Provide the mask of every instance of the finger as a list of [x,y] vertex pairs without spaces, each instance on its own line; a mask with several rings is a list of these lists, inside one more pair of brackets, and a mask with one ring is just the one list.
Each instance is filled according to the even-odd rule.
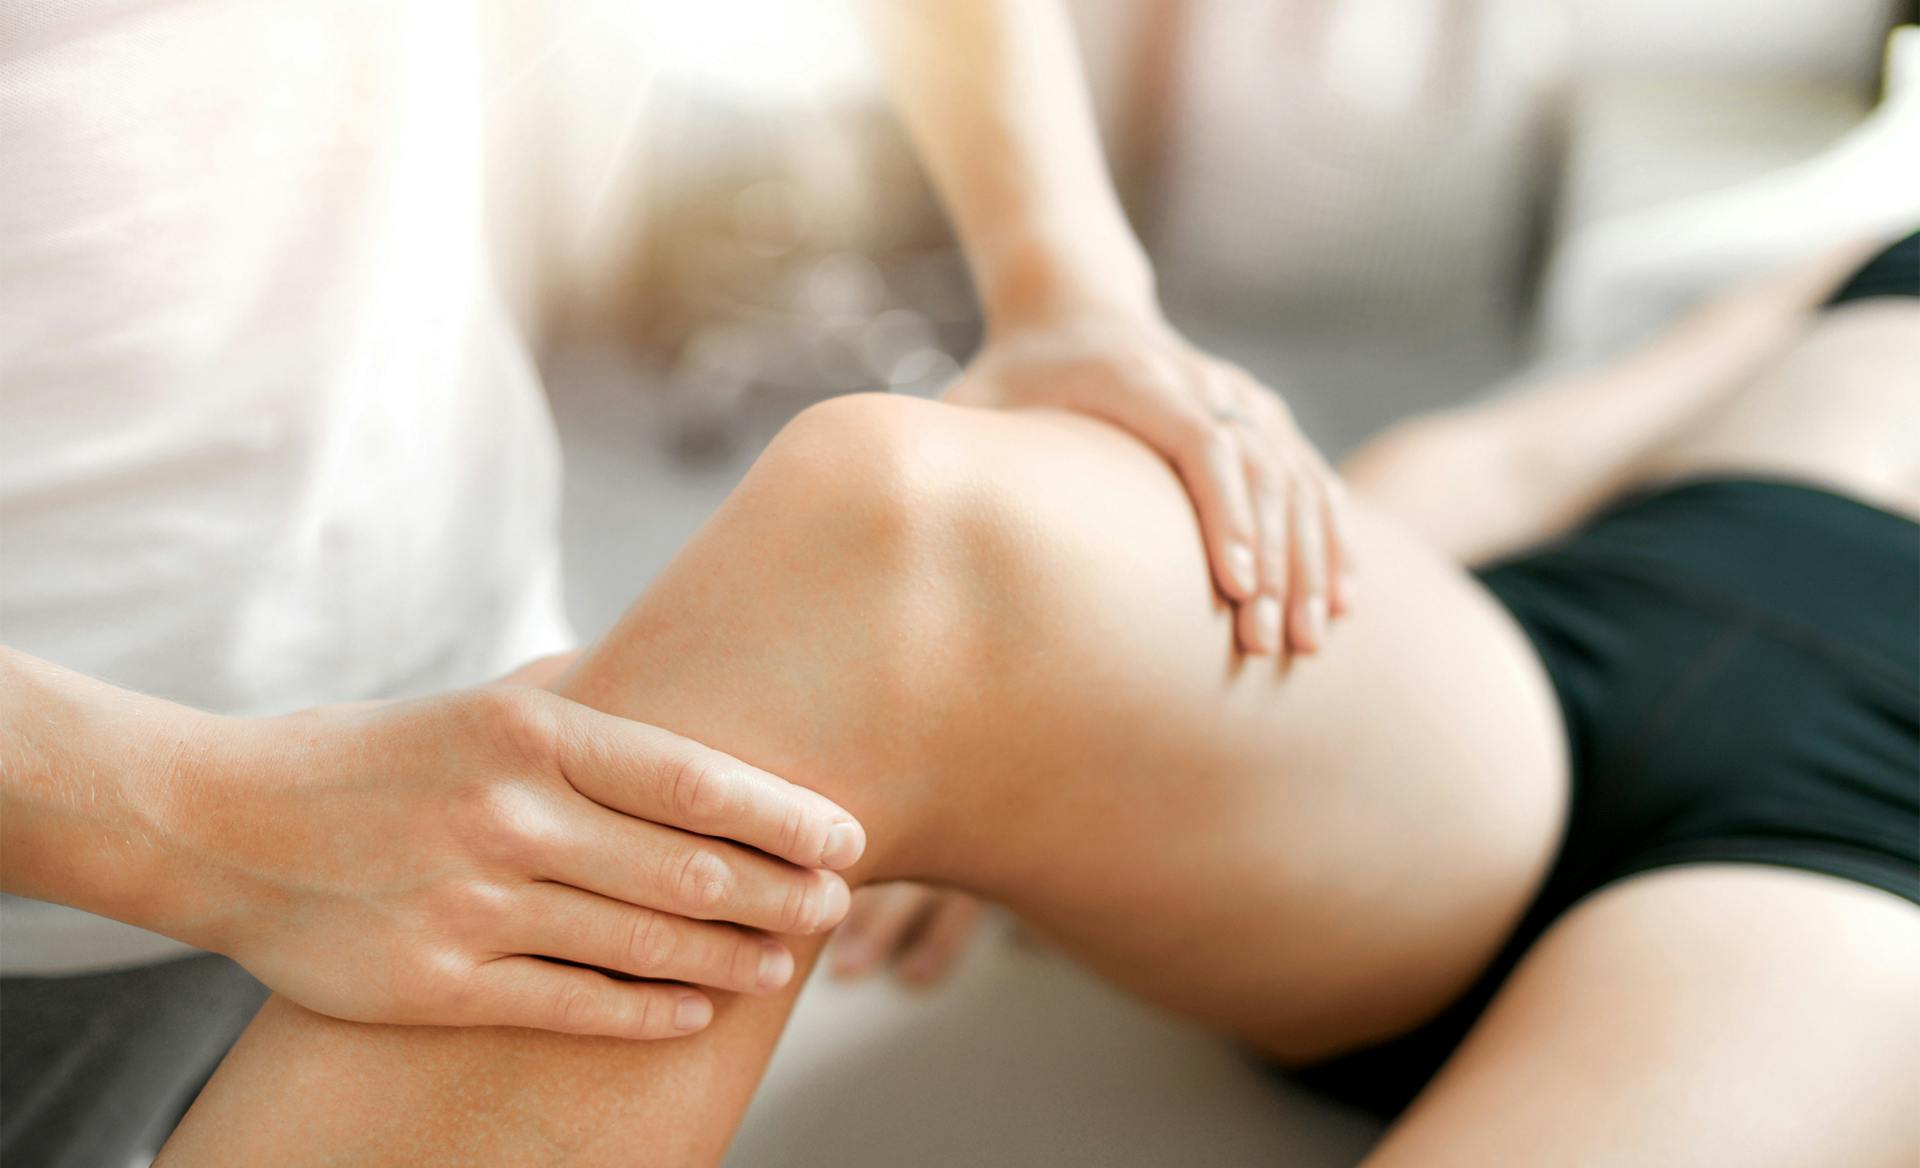
[[1231,427],[1208,418],[1190,423],[1169,455],[1192,499],[1214,575],[1222,594],[1235,603],[1251,599],[1258,587],[1253,510],[1239,441]]
[[587,798],[630,816],[734,841],[800,865],[842,869],[856,862],[866,846],[864,832],[851,815],[821,795],[657,727],[599,713],[579,704],[567,703],[573,718],[562,737],[561,763],[567,780]]
[[1248,652],[1279,654],[1284,647],[1285,613],[1289,568],[1287,535],[1289,503],[1278,487],[1284,479],[1270,452],[1250,447],[1246,456],[1247,474],[1255,504],[1258,544],[1259,581],[1256,598],[1249,604],[1242,605],[1236,617],[1241,642]]
[[1351,540],[1351,504],[1344,484],[1317,449],[1300,437],[1297,443],[1297,452],[1317,488],[1324,541],[1329,618],[1337,618],[1350,610],[1354,591],[1354,564]]
[[851,918],[836,937],[832,965],[834,976],[851,979],[866,975],[885,963],[895,952],[929,906],[932,893],[922,886],[909,883],[896,883],[863,889],[858,920]]
[[724,921],[783,934],[815,934],[839,924],[851,898],[845,880],[833,872],[796,866],[730,843],[634,819],[575,801],[554,816],[555,827],[535,858],[539,876],[630,904],[700,920]]
[[1330,616],[1343,616],[1352,610],[1356,591],[1350,512],[1351,506],[1344,485],[1331,469],[1326,469],[1324,482],[1327,488],[1323,495],[1330,583]]
[[727,925],[696,921],[550,883],[540,883],[526,890],[527,926],[505,942],[510,952],[555,958],[650,979],[667,980],[744,993],[766,993],[784,986],[793,976],[796,962],[787,947],[772,937]]
[[1323,531],[1323,509],[1317,495],[1308,483],[1296,482],[1291,498],[1291,594],[1287,623],[1290,648],[1296,653],[1311,654],[1318,651],[1324,641],[1328,610],[1326,591],[1326,547]]
[[1235,604],[1253,597],[1258,582],[1253,513],[1234,429],[1212,415],[1203,402],[1229,396],[1206,381],[1206,375],[1190,376],[1171,363],[1160,361],[1127,377],[1099,393],[1073,398],[1063,404],[1105,419],[1136,435],[1171,462],[1194,506],[1212,574],[1222,595]]
[[1354,592],[1354,561],[1351,540],[1351,505],[1344,483],[1315,446],[1302,434],[1283,400],[1276,395],[1264,393],[1257,398],[1262,418],[1283,448],[1290,451],[1297,481],[1310,481],[1320,502],[1320,524],[1325,546],[1323,551],[1329,619],[1342,615],[1350,609]]
[[948,976],[956,966],[982,915],[983,905],[973,897],[955,893],[941,894],[930,918],[902,958],[900,973],[902,980],[916,986],[931,986]]
[[713,1018],[712,1003],[703,993],[685,986],[619,980],[601,973],[516,954],[487,962],[474,971],[474,991],[480,1003],[473,1024],[518,1026],[567,1033],[638,1039],[655,1039],[684,1036],[702,1030]]

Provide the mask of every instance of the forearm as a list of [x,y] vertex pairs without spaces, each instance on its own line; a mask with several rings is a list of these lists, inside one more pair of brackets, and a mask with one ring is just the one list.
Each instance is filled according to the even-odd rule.
[[1091,298],[1143,310],[1153,305],[1152,271],[1123,213],[1106,167],[1090,102],[1065,12],[1051,0],[869,0],[870,25],[889,72],[898,110],[961,237],[991,328],[1058,315]]
[[0,646],[0,890],[72,906],[150,928],[160,928],[178,913],[176,881],[165,853],[166,825],[176,817],[184,777],[199,763],[212,717],[171,703],[122,690]]

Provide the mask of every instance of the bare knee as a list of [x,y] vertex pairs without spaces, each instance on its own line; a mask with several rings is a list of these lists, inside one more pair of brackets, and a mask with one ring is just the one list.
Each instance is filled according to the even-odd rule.
[[[830,635],[806,640],[835,687],[855,694],[856,717],[891,743],[887,780],[945,819],[923,855],[934,869],[911,874],[972,879],[990,867],[989,857],[956,858],[972,827],[991,825],[996,838],[971,842],[1004,858],[1013,851],[1003,813],[1010,798],[1030,807],[1071,770],[1117,772],[1103,745],[1120,741],[1114,727],[1162,710],[1166,699],[1130,661],[1168,658],[1153,641],[1216,637],[1223,658],[1231,642],[1223,619],[1215,630],[1211,588],[1190,507],[1169,469],[1131,439],[1085,419],[987,412],[910,399],[860,394],[832,400],[803,413],[775,440],[728,507],[728,525],[763,568],[785,582],[779,604]],[[1190,612],[1200,628],[1167,619],[1169,609]]]
[[770,445],[728,507],[738,525],[753,529],[764,556],[779,559],[795,587],[816,603],[843,606],[892,637],[897,657],[922,657],[968,633],[969,609],[960,599],[980,570],[981,529],[992,527],[998,500],[990,484],[980,481],[977,450],[954,420],[955,407],[877,393],[835,398],[804,411]]
[[804,410],[783,428],[754,466],[739,493],[758,497],[758,505],[780,507],[787,522],[816,528],[824,523],[875,544],[889,547],[914,535],[931,516],[921,504],[931,502],[933,480],[944,457],[936,420],[945,407],[923,401],[880,394],[854,394],[831,399]]
[[1065,514],[1018,472],[1021,459],[1037,456],[1015,450],[1030,420],[902,397],[865,393],[832,399],[803,412],[775,439],[739,493],[741,508],[760,511],[755,524],[785,530],[784,541],[803,546],[812,565],[803,581],[861,607],[895,636],[897,655],[918,661],[920,681],[975,680],[955,674],[981,654],[1004,650],[1009,639],[1031,637],[1049,599],[1045,582]]
[[901,637],[898,651],[962,690],[1012,683],[1014,673],[1042,660],[1054,663],[1031,681],[1060,681],[1069,666],[1107,673],[1126,662],[1161,659],[1180,638],[1196,638],[1220,650],[1215,666],[1230,656],[1231,637],[1215,599],[1190,501],[1166,463],[1132,438],[1083,416],[978,410],[885,395],[856,395],[830,400],[803,413],[773,443],[741,493],[745,505],[769,507],[819,555],[839,562],[833,584],[884,610]]
[[997,557],[990,533],[1004,507],[967,427],[953,424],[959,408],[879,395],[856,395],[813,406],[784,428],[716,518],[677,560],[633,626],[657,661],[687,652],[728,654],[763,724],[799,729],[787,751],[751,761],[823,791],[860,816],[869,830],[871,864],[863,864],[860,878],[928,875],[930,845],[948,834],[931,821],[956,819],[955,795],[967,794],[952,776],[989,682],[985,665],[1006,633],[992,603]]

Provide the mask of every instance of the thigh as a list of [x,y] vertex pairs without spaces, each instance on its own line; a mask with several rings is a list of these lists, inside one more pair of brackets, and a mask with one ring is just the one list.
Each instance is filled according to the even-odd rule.
[[1910,516],[1920,516],[1920,300],[1906,297],[1856,301],[1822,313],[1778,360],[1646,456],[1636,475],[1651,480],[1708,475],[1769,476],[1805,480]]
[[1364,504],[1355,509],[1348,537],[1363,598],[1314,655],[1284,662],[1236,656],[1228,614],[1211,591],[1188,497],[1165,465],[1126,436],[1084,418],[967,414],[945,425],[992,474],[998,528],[1015,533],[1011,554],[975,574],[1005,580],[1006,637],[975,690],[996,692],[965,737],[982,745],[996,779],[974,816],[983,837],[970,873],[1083,962],[1133,992],[1226,1031],[1285,1061],[1306,1061],[1390,1035],[1428,1017],[1467,986],[1500,946],[1534,891],[1558,838],[1565,794],[1558,711],[1530,647],[1474,580]]
[[1368,1162],[1369,1168],[1517,1163],[1552,1165],[1851,1165],[1892,1168],[1920,1162],[1920,997],[1920,909],[1889,894],[1825,876],[1760,866],[1713,865],[1668,869],[1633,878],[1586,900],[1547,933],[1528,955],[1466,1042]]
[[1536,661],[1509,620],[1467,575],[1362,507],[1352,530],[1364,600],[1316,656],[1284,663],[1236,656],[1230,615],[1213,592],[1189,499],[1168,466],[1125,434],[1083,417],[970,410],[912,400],[859,398],[834,402],[797,423],[582,671],[586,700],[619,704],[821,789],[863,817],[886,863],[876,874],[952,882],[1007,904],[1094,969],[1134,992],[1295,1060],[1391,1035],[1431,1014],[1466,986],[1499,946],[1532,893],[1556,841],[1564,795],[1557,712]]
[[265,997],[265,989],[232,962],[217,956],[197,956],[130,970],[56,977],[10,977],[0,983],[0,1090],[6,1101],[0,1112],[0,1161],[56,1168],[125,1164],[152,1153]]

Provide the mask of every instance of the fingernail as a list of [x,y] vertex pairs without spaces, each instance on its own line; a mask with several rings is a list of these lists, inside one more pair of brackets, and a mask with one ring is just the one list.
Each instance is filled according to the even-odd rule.
[[822,898],[822,916],[816,927],[816,931],[831,927],[843,919],[850,905],[850,892],[845,882],[837,878],[832,878]]
[[704,997],[689,995],[680,998],[675,1008],[674,1023],[678,1031],[689,1032],[703,1028],[711,1019],[711,1005]]
[[1254,556],[1250,547],[1243,542],[1236,541],[1229,544],[1226,554],[1229,575],[1237,587],[1244,592],[1252,591],[1256,583]]
[[764,943],[757,978],[758,987],[764,991],[775,990],[786,984],[794,972],[794,963],[791,953],[783,946],[771,941]]
[[1281,610],[1278,600],[1271,596],[1262,596],[1254,602],[1253,619],[1255,634],[1259,647],[1265,651],[1277,651],[1279,647],[1281,624]]
[[821,856],[821,864],[826,867],[836,869],[847,867],[858,860],[864,849],[864,837],[859,827],[851,822],[841,821],[829,829]]

